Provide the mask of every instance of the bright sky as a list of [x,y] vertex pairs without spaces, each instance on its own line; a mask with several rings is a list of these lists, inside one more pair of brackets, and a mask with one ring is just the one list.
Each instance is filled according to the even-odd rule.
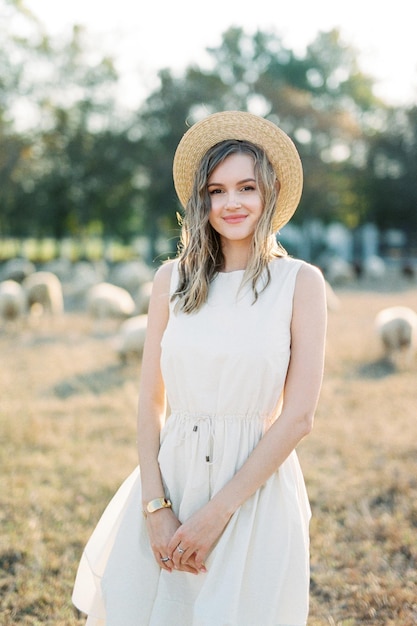
[[45,26],[50,35],[68,34],[72,24],[82,24],[99,40],[101,48],[113,56],[122,75],[126,103],[136,105],[156,86],[155,75],[161,67],[180,71],[192,62],[204,65],[206,47],[218,47],[222,34],[231,26],[241,27],[250,35],[258,29],[275,33],[282,38],[285,45],[296,51],[311,43],[319,31],[327,31],[335,27],[340,28],[344,40],[357,49],[361,69],[377,80],[376,93],[393,105],[417,103],[417,55],[415,9],[415,0],[396,0],[392,2],[379,2],[375,0],[255,0],[213,0],[203,3],[193,0],[74,0],[63,2],[59,0],[26,0],[26,4]]

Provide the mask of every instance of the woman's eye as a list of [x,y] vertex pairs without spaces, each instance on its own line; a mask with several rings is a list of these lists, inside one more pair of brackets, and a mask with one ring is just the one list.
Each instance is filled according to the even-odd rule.
[[252,185],[247,185],[242,188],[242,191],[254,191],[255,189],[256,188]]
[[212,195],[219,194],[223,191],[220,189],[211,189],[213,190],[209,190],[209,194]]

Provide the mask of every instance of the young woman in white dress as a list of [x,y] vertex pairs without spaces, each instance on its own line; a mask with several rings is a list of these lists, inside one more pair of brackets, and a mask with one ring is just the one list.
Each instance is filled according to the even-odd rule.
[[211,115],[190,128],[179,143],[174,160],[174,184],[184,209],[181,248],[177,259],[163,264],[156,273],[150,305],[139,393],[138,424],[139,465],[120,488],[105,511],[83,553],[73,593],[74,604],[87,613],[89,626],[302,626],[307,623],[309,586],[309,533],[310,508],[295,447],[311,430],[322,381],[326,322],[325,286],[321,271],[306,262],[289,257],[277,243],[276,234],[295,212],[302,191],[302,167],[296,148],[287,135],[272,122],[246,112],[228,111]]

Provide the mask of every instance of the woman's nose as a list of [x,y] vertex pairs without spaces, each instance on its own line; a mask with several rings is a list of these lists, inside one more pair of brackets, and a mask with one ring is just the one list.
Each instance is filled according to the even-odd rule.
[[233,194],[229,194],[227,197],[226,206],[226,208],[235,209],[240,207],[241,205],[238,198]]

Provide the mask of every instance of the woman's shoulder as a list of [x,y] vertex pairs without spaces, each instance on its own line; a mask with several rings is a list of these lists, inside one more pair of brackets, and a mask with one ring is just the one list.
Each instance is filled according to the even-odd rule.
[[313,298],[321,298],[326,299],[326,289],[324,276],[320,268],[306,261],[301,261],[296,275],[295,288],[295,296],[299,293],[309,294]]
[[168,276],[168,280],[171,277],[174,266],[178,263],[177,259],[171,259],[162,263],[156,271],[155,275],[155,279],[159,280],[163,280],[167,278]]
[[321,270],[316,266],[304,260],[296,258],[289,256],[281,256],[273,259],[270,264],[270,270],[278,272],[294,272],[298,274],[300,271],[307,275],[317,274],[322,276]]
[[298,273],[302,266],[306,264],[303,260],[288,256],[280,256],[272,259],[269,264],[269,268],[272,274],[282,275],[285,274]]
[[272,277],[276,276],[279,281],[289,279],[294,286],[294,288],[303,288],[304,283],[310,283],[313,288],[320,289],[320,285],[324,285],[324,278],[321,270],[316,266],[304,260],[288,256],[275,258],[270,264],[270,268]]
[[307,280],[311,280],[320,284],[324,284],[324,277],[321,269],[317,266],[313,264],[306,261],[300,260],[299,263],[299,267],[298,276],[302,279]]
[[173,276],[173,272],[176,271],[177,261],[176,259],[172,260],[169,260],[163,263],[157,270],[154,276],[154,289],[160,292],[165,293],[170,292],[171,281]]

